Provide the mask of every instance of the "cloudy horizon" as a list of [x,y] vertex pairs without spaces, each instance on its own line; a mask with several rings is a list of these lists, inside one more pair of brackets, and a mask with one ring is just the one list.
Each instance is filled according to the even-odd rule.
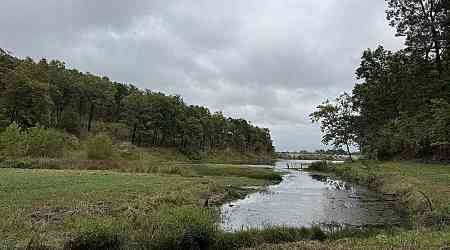
[[325,99],[332,98],[345,91],[350,91],[356,81],[354,72],[359,63],[363,50],[381,45],[394,51],[402,46],[402,39],[395,37],[385,18],[385,1],[337,0],[309,1],[277,0],[220,1],[216,0],[199,0],[192,4],[188,1],[174,0],[149,1],[143,0],[120,1],[54,0],[31,1],[27,0],[4,0],[1,7],[5,10],[0,17],[3,28],[0,38],[0,47],[8,50],[18,57],[29,56],[36,60],[42,58],[62,60],[71,68],[106,76],[115,81],[134,84],[139,87],[174,95],[179,93],[188,104],[207,106],[212,111],[222,111],[227,116],[246,119],[259,126],[270,128],[277,151],[322,149],[319,127],[309,122],[308,115]]

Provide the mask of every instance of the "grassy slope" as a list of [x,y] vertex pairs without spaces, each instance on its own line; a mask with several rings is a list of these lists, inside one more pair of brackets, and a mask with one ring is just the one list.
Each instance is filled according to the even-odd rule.
[[[195,160],[195,162],[227,163],[253,163],[262,162],[264,163],[271,162],[272,158],[272,155],[261,155],[246,153],[246,154],[230,150],[223,150],[221,151],[210,152],[207,154],[203,155],[203,159],[199,160]],[[168,162],[189,162],[190,160],[185,155],[180,152],[175,148],[153,147],[151,148],[140,148],[143,154],[141,156],[142,159],[151,162],[167,163]]]
[[[243,164],[259,164],[257,163],[267,164],[273,162],[270,156],[243,154],[229,151],[217,152],[212,153],[201,160],[191,160],[174,148],[167,148],[155,147],[153,148],[135,148],[129,149],[127,154],[120,153],[120,150],[116,150],[113,156],[107,160],[89,160],[86,152],[83,148],[73,151],[66,151],[63,157],[58,159],[33,159],[25,158],[17,160],[14,164],[21,162],[27,163],[17,167],[22,168],[45,169],[62,169],[85,170],[112,170],[124,172],[143,173],[153,173],[168,172],[173,173],[173,168],[178,168],[187,165],[214,163]],[[4,166],[8,167],[6,163],[0,162],[0,168]]]
[[[49,240],[50,245],[61,246],[72,228],[74,221],[87,217],[106,219],[113,219],[117,223],[123,222],[127,224],[134,214],[144,214],[163,206],[202,206],[207,198],[219,200],[235,194],[230,186],[235,187],[264,185],[274,181],[268,169],[254,169],[251,174],[244,168],[240,177],[234,166],[217,166],[212,172],[205,170],[208,166],[203,166],[201,171],[194,171],[192,166],[183,166],[184,169],[196,174],[191,176],[150,174],[134,174],[103,171],[49,170],[0,169],[0,214],[9,216],[0,216],[0,244],[12,243],[24,246],[36,232],[43,238]],[[224,176],[231,168],[235,176]],[[249,178],[244,176],[266,176],[270,178]]]

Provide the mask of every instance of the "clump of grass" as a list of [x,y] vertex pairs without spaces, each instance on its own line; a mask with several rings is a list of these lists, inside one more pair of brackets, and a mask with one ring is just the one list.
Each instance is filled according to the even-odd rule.
[[137,225],[140,234],[137,237],[137,241],[141,248],[148,249],[200,249],[209,249],[213,245],[218,234],[217,217],[217,213],[213,210],[195,207],[180,207],[176,208],[163,208],[144,219],[141,223]]
[[176,175],[180,175],[185,176],[189,175],[189,172],[187,167],[185,167],[174,165],[161,165],[163,166],[157,165],[159,166],[150,166],[148,167],[146,172],[149,173],[165,174]]
[[272,244],[305,240],[317,240],[321,241],[327,239],[328,235],[318,226],[310,228],[270,227],[259,229],[252,229],[236,232],[225,232],[219,229],[217,223],[218,215],[217,211],[209,209],[197,207],[165,207],[141,220],[139,218],[134,226],[138,232],[135,238],[138,248],[149,249],[220,249],[224,250],[239,249],[245,247],[252,247],[267,243]]
[[119,250],[124,246],[125,238],[122,234],[118,232],[117,228],[112,225],[111,222],[99,222],[95,220],[90,219],[82,222],[79,228],[79,230],[71,240],[67,241],[64,245],[64,250],[83,250],[87,249],[94,250]]
[[249,247],[255,247],[264,244],[276,244],[306,240],[324,240],[328,237],[327,234],[318,227],[306,228],[292,228],[279,226],[281,227],[270,227],[259,229],[252,229],[235,232],[222,232],[217,240],[213,249],[237,249]]
[[33,237],[29,242],[26,247],[25,250],[52,250],[54,249],[50,247],[46,245],[45,245],[39,237]]

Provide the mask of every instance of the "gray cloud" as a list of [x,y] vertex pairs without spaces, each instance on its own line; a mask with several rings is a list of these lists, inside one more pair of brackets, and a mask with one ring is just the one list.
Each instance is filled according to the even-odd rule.
[[388,48],[395,49],[401,47],[401,40],[394,38],[394,31],[386,25],[383,1],[339,0],[307,1],[279,0],[232,0],[228,1],[208,0],[184,1],[178,0],[133,0],[129,1],[91,0],[2,0],[2,8],[6,10],[0,17],[2,28],[0,35],[0,46],[12,51],[19,56],[30,56],[36,59],[43,57],[60,59],[81,70],[108,76],[117,81],[133,83],[140,87],[181,95],[190,103],[209,106],[212,110],[222,110],[228,115],[247,119],[258,125],[271,127],[275,143],[280,150],[305,148],[311,149],[320,147],[320,129],[309,122],[308,115],[322,100],[350,90],[354,83],[354,70],[364,49],[382,44]]

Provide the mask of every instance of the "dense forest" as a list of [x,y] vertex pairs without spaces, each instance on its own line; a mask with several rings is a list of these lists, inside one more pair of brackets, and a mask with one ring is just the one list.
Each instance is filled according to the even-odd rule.
[[49,62],[45,59],[35,62],[31,58],[19,59],[4,50],[0,50],[0,132],[13,122],[25,129],[37,126],[56,129],[70,133],[84,139],[89,134],[102,132],[110,134],[115,140],[128,141],[135,145],[143,147],[152,146],[175,147],[185,154],[194,156],[201,152],[232,150],[236,152],[269,155],[274,151],[269,129],[259,128],[242,119],[227,118],[221,113],[212,113],[205,107],[187,105],[180,96],[172,96],[146,89],[142,90],[130,84],[114,82],[107,78],[66,68],[63,62],[53,60]]
[[343,94],[334,101],[327,101],[318,107],[318,111],[310,115],[313,121],[321,121],[324,134],[323,141],[341,147],[359,146],[364,154],[372,158],[387,159],[398,157],[403,158],[428,158],[432,156],[434,147],[440,147],[449,151],[450,131],[450,1],[426,0],[409,1],[395,0],[388,0],[387,18],[391,26],[396,27],[397,35],[405,38],[405,45],[403,49],[393,52],[381,47],[364,51],[360,65],[356,72],[358,81],[351,94]]

